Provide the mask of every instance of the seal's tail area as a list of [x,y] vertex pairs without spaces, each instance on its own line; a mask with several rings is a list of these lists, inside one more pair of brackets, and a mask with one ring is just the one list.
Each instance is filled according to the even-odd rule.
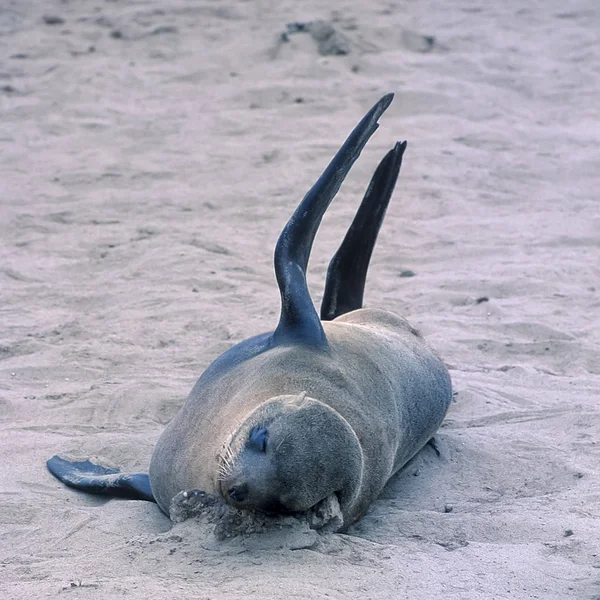
[[151,489],[148,475],[139,473],[133,474],[123,474],[117,469],[105,467],[88,461],[71,461],[53,455],[46,463],[50,472],[62,482],[68,486],[89,493],[156,502]]
[[378,127],[377,121],[390,104],[394,94],[388,94],[377,102],[354,129],[334,157],[321,176],[306,195],[282,231],[276,246],[274,259],[276,276],[281,296],[281,313],[279,323],[272,337],[272,342],[276,345],[289,342],[302,342],[317,346],[325,346],[327,342],[319,317],[311,300],[306,281],[306,270],[315,235],[324,213],[339,189],[343,181],[369,139]]
[[340,247],[332,259],[329,266],[324,294],[321,306],[321,319],[325,321],[334,319],[339,316],[362,307],[366,276],[373,249],[400,171],[403,156],[407,142],[398,142],[393,149],[388,152],[377,167],[354,219]]

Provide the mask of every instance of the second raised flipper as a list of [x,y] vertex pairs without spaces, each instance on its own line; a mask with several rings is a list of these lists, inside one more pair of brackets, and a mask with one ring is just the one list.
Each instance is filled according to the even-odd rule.
[[400,171],[403,156],[407,143],[398,143],[386,155],[378,165],[355,217],[340,247],[332,259],[329,266],[324,294],[321,306],[321,320],[327,321],[362,307],[366,276],[373,249]]

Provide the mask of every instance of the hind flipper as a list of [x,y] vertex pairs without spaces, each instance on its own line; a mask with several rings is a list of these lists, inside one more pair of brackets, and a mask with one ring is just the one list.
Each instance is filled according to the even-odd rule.
[[289,342],[300,342],[318,346],[326,346],[327,342],[320,320],[309,294],[306,279],[306,271],[310,253],[315,235],[324,213],[336,194],[347,174],[368,140],[378,127],[377,121],[390,104],[394,94],[388,94],[378,101],[354,129],[321,176],[306,195],[281,233],[276,246],[274,259],[276,276],[281,296],[281,311],[279,323],[272,337],[272,342],[276,345]]
[[148,475],[139,473],[133,474],[123,474],[117,469],[105,467],[88,461],[71,461],[63,459],[57,456],[53,456],[46,463],[50,472],[61,481],[68,486],[88,493],[155,502],[151,489]]
[[377,167],[354,219],[340,247],[332,259],[329,266],[324,294],[321,306],[321,320],[327,321],[362,307],[366,276],[373,249],[400,171],[403,154],[406,148],[406,142],[398,143],[389,151]]

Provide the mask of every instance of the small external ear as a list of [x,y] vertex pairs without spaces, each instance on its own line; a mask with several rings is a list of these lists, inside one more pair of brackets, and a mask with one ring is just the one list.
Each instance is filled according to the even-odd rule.
[[301,392],[301,393],[289,400],[289,404],[295,406],[299,408],[304,405],[306,401],[307,393],[306,391]]

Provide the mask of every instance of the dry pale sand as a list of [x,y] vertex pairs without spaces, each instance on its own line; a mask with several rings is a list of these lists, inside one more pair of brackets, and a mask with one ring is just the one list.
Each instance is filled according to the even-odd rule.
[[[600,599],[600,208],[600,9],[596,0],[478,1],[337,2],[335,13],[318,1],[3,1],[1,9],[1,252],[0,489],[1,493],[0,594],[1,598],[233,598],[582,599]],[[311,550],[206,542],[188,522],[174,527],[151,503],[98,499],[66,489],[46,472],[44,461],[55,452],[94,457],[130,470],[146,470],[155,440],[210,361],[237,341],[275,326],[279,305],[272,268],[272,249],[283,223],[355,123],[388,90],[397,97],[325,219],[311,261],[310,281],[316,301],[320,298],[327,262],[349,223],[376,162],[397,138],[410,140],[400,181],[375,253],[367,289],[367,304],[396,310],[420,328],[450,365],[457,398],[439,435],[441,458],[426,448],[391,484],[349,535],[331,535]],[[349,54],[322,57],[309,33],[298,33],[277,44],[287,22],[320,19],[332,22]],[[418,34],[436,36],[433,46]]]

